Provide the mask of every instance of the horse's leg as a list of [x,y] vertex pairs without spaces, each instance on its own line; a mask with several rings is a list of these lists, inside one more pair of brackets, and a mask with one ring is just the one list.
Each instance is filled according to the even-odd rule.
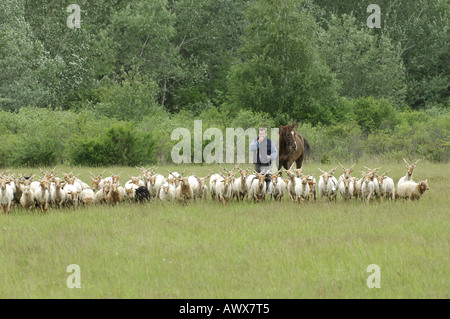
[[286,165],[287,166],[283,166],[287,169],[289,169],[293,163],[294,161],[293,159],[289,158],[284,162]]
[[297,169],[302,168],[303,156],[303,152],[302,154],[299,158],[295,160],[297,168]]

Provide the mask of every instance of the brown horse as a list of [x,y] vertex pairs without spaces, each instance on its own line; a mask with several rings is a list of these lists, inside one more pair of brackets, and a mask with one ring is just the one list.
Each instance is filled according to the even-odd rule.
[[296,123],[295,121],[292,125],[281,126],[279,133],[278,149],[279,155],[279,161],[277,167],[279,171],[282,165],[285,169],[289,169],[295,161],[297,166],[297,168],[301,168],[304,158],[310,154],[311,148],[309,142],[300,134],[294,130]]

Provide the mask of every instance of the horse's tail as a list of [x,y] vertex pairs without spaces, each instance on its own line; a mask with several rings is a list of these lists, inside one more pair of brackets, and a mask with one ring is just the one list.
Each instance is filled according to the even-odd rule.
[[302,135],[304,149],[303,152],[305,156],[305,158],[311,154],[311,148],[310,144],[307,139],[303,136]]

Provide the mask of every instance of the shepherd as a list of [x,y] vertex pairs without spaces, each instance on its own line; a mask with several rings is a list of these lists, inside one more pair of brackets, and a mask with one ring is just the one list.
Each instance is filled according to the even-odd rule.
[[259,127],[259,137],[251,142],[249,149],[254,152],[253,161],[255,165],[255,171],[266,176],[265,183],[266,181],[266,191],[268,191],[271,178],[272,165],[272,161],[276,160],[278,153],[277,149],[275,145],[271,140],[267,138],[267,127]]
[[281,126],[279,133],[279,151],[278,172],[282,166],[286,169],[289,169],[295,161],[297,168],[298,169],[302,168],[303,161],[306,156],[310,155],[311,149],[310,145],[306,138],[294,130],[296,123],[295,121],[292,125]]

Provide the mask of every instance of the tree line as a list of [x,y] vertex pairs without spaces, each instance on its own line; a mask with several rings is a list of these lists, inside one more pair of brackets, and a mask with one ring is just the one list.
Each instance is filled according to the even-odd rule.
[[[356,124],[363,140],[367,141],[370,135],[387,130],[402,130],[400,118],[407,118],[409,114],[423,114],[447,124],[449,116],[449,48],[448,33],[450,5],[448,1],[407,0],[377,0],[381,13],[381,28],[368,29],[366,8],[374,1],[330,0],[140,0],[124,1],[118,0],[76,1],[81,10],[81,28],[69,28],[66,23],[69,14],[66,9],[74,1],[40,0],[5,0],[0,3],[0,109],[17,114],[24,108],[34,107],[85,115],[111,122],[137,123],[155,136],[156,145],[171,142],[154,131],[154,121],[160,121],[166,130],[185,123],[184,119],[200,118],[222,127],[226,123],[255,124],[263,122],[276,126],[295,120],[306,127],[325,130]],[[449,134],[445,131],[433,133],[445,151],[441,158],[447,159]],[[246,121],[242,114],[255,118]]]

